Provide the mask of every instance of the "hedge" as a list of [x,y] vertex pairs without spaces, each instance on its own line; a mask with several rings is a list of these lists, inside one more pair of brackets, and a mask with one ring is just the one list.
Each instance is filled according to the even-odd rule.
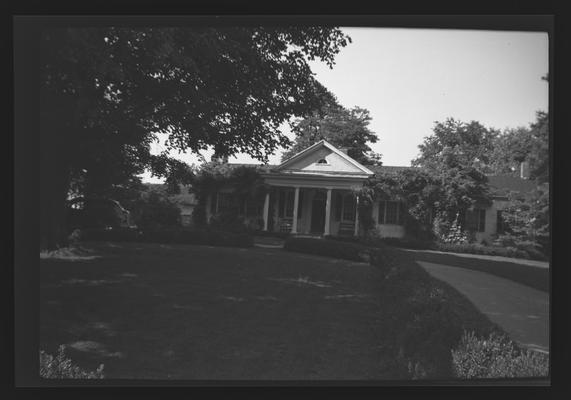
[[527,248],[488,246],[476,243],[455,244],[447,243],[438,243],[423,241],[408,237],[400,238],[379,238],[372,239],[357,237],[328,236],[327,239],[343,242],[359,243],[371,247],[378,247],[387,244],[397,247],[420,250],[434,250],[446,252],[476,254],[482,255],[499,256],[513,258],[529,259],[543,261],[548,261],[547,257],[536,249],[531,247]]
[[[405,379],[431,379],[470,378],[475,376],[469,371],[478,370],[477,377],[509,378],[514,377],[542,377],[546,375],[548,358],[522,350],[504,334],[502,330],[485,316],[464,296],[447,284],[434,278],[415,262],[414,258],[408,253],[402,250],[388,246],[382,246],[370,252],[371,264],[380,269],[383,282],[380,291],[380,305],[382,314],[388,321],[383,340],[391,344],[396,371]],[[495,341],[496,354],[503,354],[502,362],[498,356],[495,363],[478,361],[482,346],[478,347],[475,343],[489,343],[490,338]],[[493,357],[486,355],[483,359],[489,360]]]
[[305,253],[355,261],[369,261],[369,248],[363,245],[356,243],[341,243],[314,238],[308,238],[290,237],[285,240],[284,247],[285,250]]
[[236,233],[206,229],[166,229],[140,230],[124,228],[118,229],[87,229],[80,232],[81,240],[88,241],[140,242],[155,243],[208,245],[215,246],[244,247],[253,247],[253,236],[243,233],[240,234]]

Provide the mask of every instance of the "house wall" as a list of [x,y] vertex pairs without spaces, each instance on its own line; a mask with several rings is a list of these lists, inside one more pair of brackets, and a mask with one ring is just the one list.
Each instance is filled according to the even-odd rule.
[[388,224],[378,224],[379,219],[380,205],[380,201],[376,201],[373,206],[372,213],[372,217],[376,223],[376,229],[379,235],[382,237],[401,238],[405,236],[406,232],[404,225]]
[[503,200],[497,200],[495,199],[490,207],[486,208],[485,223],[485,232],[475,232],[476,241],[480,242],[485,241],[489,244],[494,238],[497,233],[497,211],[504,209],[507,205],[509,201]]

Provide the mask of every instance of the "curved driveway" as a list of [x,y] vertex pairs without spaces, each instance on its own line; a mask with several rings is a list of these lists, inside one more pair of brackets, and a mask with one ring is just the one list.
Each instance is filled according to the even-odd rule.
[[525,347],[543,352],[549,352],[549,294],[509,280],[486,273],[467,269],[421,261],[416,261],[434,277],[451,285],[464,295],[481,311],[492,321],[499,325],[512,339]]

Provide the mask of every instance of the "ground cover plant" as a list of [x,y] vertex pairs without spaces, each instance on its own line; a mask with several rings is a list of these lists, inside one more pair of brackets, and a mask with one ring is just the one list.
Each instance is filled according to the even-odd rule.
[[65,346],[61,345],[58,349],[58,352],[56,356],[49,354],[42,350],[40,352],[40,374],[41,378],[54,379],[104,379],[104,366],[102,363],[96,370],[92,371],[83,369],[74,363],[65,353]]

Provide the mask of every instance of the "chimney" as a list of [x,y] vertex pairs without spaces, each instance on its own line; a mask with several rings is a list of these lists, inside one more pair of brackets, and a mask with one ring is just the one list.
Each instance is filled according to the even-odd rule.
[[529,177],[529,162],[525,161],[520,163],[520,177],[523,179],[528,179]]

